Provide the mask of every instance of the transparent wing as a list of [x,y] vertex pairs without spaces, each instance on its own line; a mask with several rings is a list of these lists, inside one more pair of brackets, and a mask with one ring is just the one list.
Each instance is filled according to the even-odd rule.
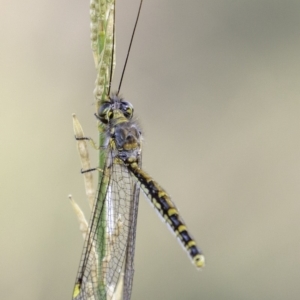
[[[139,188],[136,187],[136,181],[130,174],[126,166],[118,160],[112,159],[112,155],[108,154],[105,170],[103,171],[97,194],[97,198],[95,202],[89,227],[89,232],[85,241],[81,260],[74,290],[73,299],[79,300],[111,300],[116,290],[123,290],[123,295],[130,295],[126,299],[130,299],[133,271],[133,260],[135,236],[136,227],[135,229],[138,201],[138,194]],[[126,257],[126,267],[124,265]],[[130,291],[126,290],[130,287]],[[126,283],[123,289],[124,282]]]
[[[125,265],[124,270],[125,274],[124,275],[124,281],[123,300],[130,300],[131,296],[133,280],[134,270],[134,264],[135,246],[136,234],[136,230],[138,211],[139,200],[140,188],[139,184],[136,183],[134,189],[134,200],[132,203],[132,208],[130,209],[131,219],[131,225],[129,234],[128,239],[128,245],[127,249]],[[140,168],[142,160],[140,156],[139,163]]]

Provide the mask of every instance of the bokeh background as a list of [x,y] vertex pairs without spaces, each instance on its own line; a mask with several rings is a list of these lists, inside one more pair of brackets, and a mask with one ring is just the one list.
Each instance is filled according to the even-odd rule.
[[[206,255],[207,265],[203,271],[197,272],[175,239],[141,195],[137,234],[136,269],[132,299],[197,300],[299,299],[300,251],[300,137],[299,133],[300,123],[300,1],[255,0],[251,1],[180,0],[145,0],[131,55],[121,92],[134,106],[145,133],[143,166],[172,196],[194,236]],[[86,135],[97,138],[97,128],[94,116],[93,93],[95,74],[89,38],[89,5],[87,1],[49,0],[1,1],[0,36],[0,93],[1,101],[0,120],[1,148],[0,279],[1,299],[50,300],[70,299],[83,245],[76,218],[66,197],[71,192],[88,217],[89,213],[73,134],[71,114],[75,112],[83,125]],[[119,0],[117,4],[117,66],[113,83],[117,87],[138,6],[138,0]],[[97,152],[91,149],[92,165],[97,165]]]

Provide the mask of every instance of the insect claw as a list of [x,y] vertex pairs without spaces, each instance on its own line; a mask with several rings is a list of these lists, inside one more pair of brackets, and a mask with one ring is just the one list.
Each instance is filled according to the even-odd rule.
[[97,168],[93,168],[85,170],[81,169],[81,172],[82,174],[95,171],[99,169]]
[[92,139],[88,137],[76,137],[75,135],[75,139],[78,140],[86,140],[90,141]]

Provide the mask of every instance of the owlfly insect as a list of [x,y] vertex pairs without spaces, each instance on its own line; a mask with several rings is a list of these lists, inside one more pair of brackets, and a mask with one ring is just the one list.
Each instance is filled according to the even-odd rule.
[[[96,116],[103,129],[104,143],[99,150],[104,163],[102,169],[91,169],[81,171],[86,172],[98,170],[99,180],[97,193],[93,208],[79,268],[73,293],[73,300],[104,300],[117,299],[130,300],[134,273],[134,260],[137,218],[140,188],[146,197],[166,222],[169,227],[175,234],[196,267],[200,268],[204,266],[204,256],[189,232],[175,205],[165,190],[141,168],[142,132],[133,115],[134,110],[132,104],[120,97],[119,92],[131,47],[142,4],[141,0],[139,10],[131,39],[117,93],[111,95],[110,88],[112,77],[112,68],[110,74],[110,82],[106,99],[102,101]],[[116,297],[116,290],[120,290],[120,297]],[[76,137],[80,140],[89,139],[84,137]]]

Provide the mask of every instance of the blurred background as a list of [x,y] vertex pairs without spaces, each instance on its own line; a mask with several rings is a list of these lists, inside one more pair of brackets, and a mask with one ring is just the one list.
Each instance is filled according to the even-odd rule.
[[[133,104],[144,132],[143,166],[170,194],[206,256],[206,268],[197,272],[175,239],[141,195],[137,234],[136,267],[132,300],[172,299],[207,300],[298,299],[300,267],[300,187],[299,182],[300,160],[300,100],[300,35],[300,2],[268,0],[241,1],[193,0],[188,1],[170,0],[145,0],[122,88],[122,95]],[[90,218],[73,134],[71,114],[76,112],[87,136],[98,138],[93,102],[95,72],[89,37],[89,5],[87,1],[51,0],[2,1],[0,25],[0,94],[1,100],[0,123],[1,144],[0,283],[1,299],[71,299],[83,244],[77,220],[66,197],[70,192]],[[118,0],[117,5],[117,65],[113,85],[116,91],[138,7],[138,0]],[[90,149],[92,165],[97,165],[97,151]]]

